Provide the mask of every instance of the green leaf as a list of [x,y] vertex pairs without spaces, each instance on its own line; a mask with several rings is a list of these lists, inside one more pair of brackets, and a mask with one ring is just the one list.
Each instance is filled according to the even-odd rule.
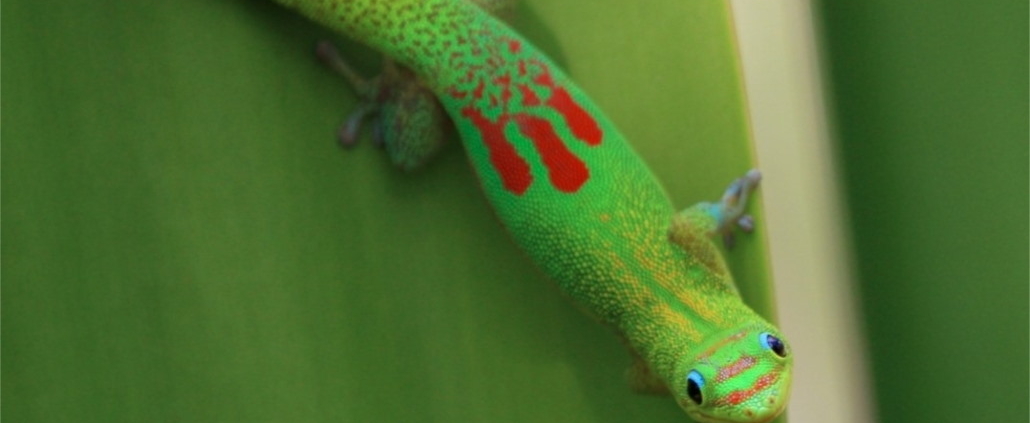
[[[4,416],[18,422],[222,421],[492,421],[682,421],[686,418],[670,399],[631,395],[621,377],[630,359],[614,336],[578,312],[515,247],[493,217],[456,142],[437,161],[419,174],[399,174],[371,144],[343,152],[334,143],[334,131],[355,100],[347,85],[315,62],[311,50],[316,39],[335,36],[269,2],[41,2],[10,0],[3,10],[2,224]],[[681,206],[720,195],[724,185],[753,164],[735,48],[724,4],[669,1],[644,8],[631,2],[536,2],[523,8],[516,26],[559,60],[622,129]],[[767,315],[772,309],[763,235],[760,231],[728,256],[747,299]],[[342,43],[363,70],[374,71],[376,55],[350,42]]]

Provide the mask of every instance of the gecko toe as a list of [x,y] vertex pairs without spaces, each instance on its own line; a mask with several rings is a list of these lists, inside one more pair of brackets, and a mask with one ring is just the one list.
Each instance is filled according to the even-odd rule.
[[737,221],[737,225],[742,231],[746,233],[750,233],[754,231],[755,225],[753,217],[748,214],[741,216]]

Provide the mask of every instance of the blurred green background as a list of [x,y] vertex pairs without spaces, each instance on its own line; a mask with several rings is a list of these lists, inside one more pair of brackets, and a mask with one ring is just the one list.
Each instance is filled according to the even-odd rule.
[[[621,377],[628,357],[608,331],[579,314],[515,248],[492,217],[456,144],[420,175],[399,174],[368,144],[346,153],[333,146],[332,133],[354,100],[346,86],[312,59],[309,46],[330,34],[264,0],[112,2],[8,0],[0,13],[2,81],[2,318],[2,416],[13,422],[226,421],[492,421],[684,421],[672,401],[628,394]],[[925,0],[844,2],[816,2],[850,221],[879,420],[885,422],[1026,422],[1030,395],[1030,251],[1027,2],[939,2]],[[516,26],[565,66],[633,142],[680,206],[718,194],[725,183],[752,162],[730,30],[721,3],[665,0],[642,7],[636,2],[537,1],[521,8]],[[729,259],[750,300],[767,298],[765,251],[760,237],[744,243]],[[343,41],[364,70],[376,69],[375,54]]]
[[[399,174],[370,144],[345,153],[334,145],[334,131],[355,100],[346,85],[313,59],[312,45],[331,34],[266,1],[42,2],[11,0],[3,3],[2,247],[3,417],[10,422],[209,422],[578,421],[587,422],[684,421],[685,416],[670,399],[631,395],[622,378],[629,357],[613,335],[574,309],[513,245],[493,217],[457,144],[451,145],[438,162],[416,175]],[[752,165],[749,135],[731,29],[725,4],[666,1],[644,9],[631,2],[534,2],[522,8],[517,26],[561,62],[621,127],[681,205],[718,196],[726,183]],[[742,243],[729,260],[749,299],[768,297],[766,256],[761,232]],[[354,43],[342,44],[364,71],[376,68],[377,57]],[[669,54],[668,39],[676,39],[676,54]]]
[[1030,405],[1030,306],[1028,203],[1030,199],[1028,104],[1028,5],[1027,1],[947,2],[924,0],[843,2],[824,0],[818,3],[830,86],[850,214],[874,380],[874,391],[882,422],[1027,422]]

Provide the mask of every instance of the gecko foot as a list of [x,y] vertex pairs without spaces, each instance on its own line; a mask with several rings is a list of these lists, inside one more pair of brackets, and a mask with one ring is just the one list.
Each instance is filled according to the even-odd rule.
[[375,145],[384,148],[393,163],[405,170],[411,170],[420,166],[437,153],[443,144],[446,129],[450,126],[450,122],[431,90],[426,86],[409,70],[388,59],[384,59],[383,70],[379,76],[371,79],[364,78],[349,65],[333,44],[327,41],[317,43],[316,54],[327,66],[345,78],[354,89],[359,99],[358,107],[345,119],[338,132],[339,143],[347,149],[356,145],[363,125],[367,122],[372,125],[372,137]]
[[735,244],[735,229],[739,228],[742,232],[749,233],[753,232],[755,226],[753,217],[744,213],[749,195],[756,189],[761,180],[761,173],[756,169],[751,169],[743,176],[735,180],[725,191],[719,203],[715,204],[710,210],[717,223],[714,232],[721,234],[725,246],[732,249]]
[[742,232],[747,233],[753,232],[755,225],[753,217],[745,213],[748,198],[761,182],[761,174],[758,170],[752,169],[729,185],[719,202],[700,202],[680,212],[675,216],[669,233],[672,240],[692,252],[699,236],[709,237],[720,236],[723,240],[725,246],[729,249],[735,245],[735,234],[738,229]]

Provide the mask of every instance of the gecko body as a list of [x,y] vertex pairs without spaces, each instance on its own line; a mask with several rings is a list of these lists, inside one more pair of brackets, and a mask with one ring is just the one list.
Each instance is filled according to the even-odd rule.
[[[613,327],[629,347],[635,360],[628,373],[631,385],[640,392],[670,393],[690,416],[702,422],[768,422],[784,409],[789,392],[792,357],[779,331],[743,303],[711,236],[729,235],[738,223],[746,229],[751,225],[742,212],[748,194],[758,183],[758,173],[753,171],[733,184],[720,203],[702,203],[677,213],[660,184],[615,127],[576,85],[540,51],[477,5],[460,0],[276,0],[302,14],[372,46],[400,65],[387,64],[396,73],[410,72],[430,90],[455,125],[485,193],[504,226],[520,246],[571,297],[601,321]],[[379,111],[388,121],[382,127],[388,152],[401,167],[413,167],[436,149],[437,130],[441,116],[417,90],[393,89],[374,90],[367,96],[393,100]],[[354,120],[345,134],[353,138]],[[367,110],[358,112],[356,119],[364,119]],[[395,113],[408,106],[413,113]]]

